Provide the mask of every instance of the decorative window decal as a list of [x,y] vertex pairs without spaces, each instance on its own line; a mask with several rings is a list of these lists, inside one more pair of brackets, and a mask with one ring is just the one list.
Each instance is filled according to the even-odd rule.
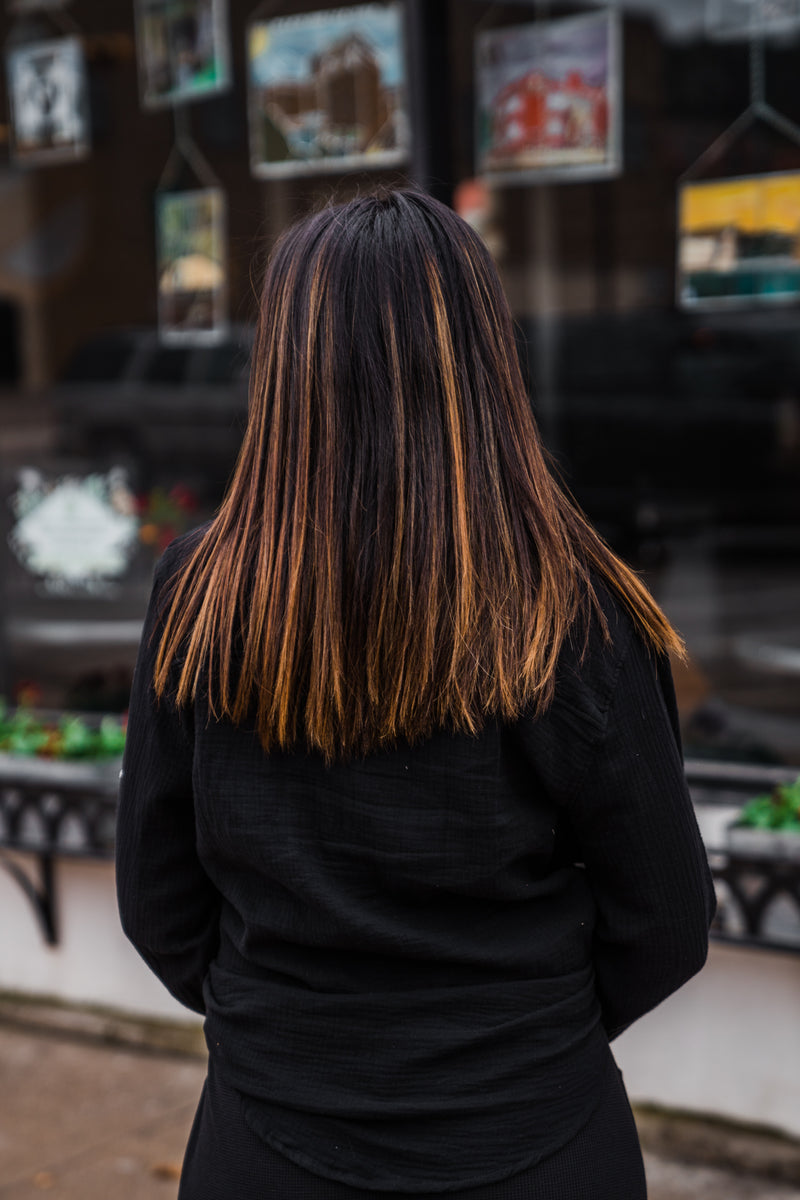
[[13,553],[24,568],[39,579],[45,592],[56,595],[101,594],[108,591],[109,584],[125,575],[139,545],[139,522],[133,497],[123,468],[113,468],[107,475],[64,476],[51,483],[35,468],[20,471],[18,487],[10,501],[15,520],[8,540]]

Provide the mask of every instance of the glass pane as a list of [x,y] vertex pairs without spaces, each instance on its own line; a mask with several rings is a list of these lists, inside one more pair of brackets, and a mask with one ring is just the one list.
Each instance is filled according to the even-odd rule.
[[[528,4],[502,3],[478,9],[471,36],[455,31],[456,88],[476,114],[473,126],[461,129],[460,159],[464,176],[483,160],[491,186],[469,203],[499,265],[520,331],[533,402],[545,438],[572,492],[616,550],[640,570],[687,642],[688,664],[674,667],[688,755],[742,761],[800,764],[800,194],[800,101],[795,83],[800,53],[797,28],[767,42],[763,59],[751,58],[747,35],[706,26],[704,5],[620,4],[619,53],[599,57],[580,42],[575,9],[552,3],[544,15]],[[620,122],[620,169],[602,169],[597,129],[579,119],[601,102]],[[780,117],[734,123],[762,88]],[[688,181],[705,186],[685,199]]]

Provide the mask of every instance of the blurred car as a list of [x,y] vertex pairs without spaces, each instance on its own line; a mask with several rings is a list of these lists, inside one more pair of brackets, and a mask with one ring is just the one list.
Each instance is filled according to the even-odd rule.
[[140,492],[158,485],[170,487],[178,482],[194,491],[203,503],[213,508],[220,499],[236,458],[246,418],[249,360],[253,336],[252,326],[233,326],[225,340],[212,345],[164,345],[155,329],[114,330],[100,335],[79,348],[49,397],[57,430],[57,451],[66,457],[83,459],[99,470],[112,465],[125,465]]
[[[717,547],[735,550],[800,549],[800,343],[795,312],[731,318],[691,316],[673,311],[566,317],[555,322],[553,355],[554,397],[541,415],[544,436],[560,463],[569,488],[617,549],[633,557],[652,555],[665,538],[704,529]],[[528,347],[530,377],[536,381],[534,326],[522,328]]]

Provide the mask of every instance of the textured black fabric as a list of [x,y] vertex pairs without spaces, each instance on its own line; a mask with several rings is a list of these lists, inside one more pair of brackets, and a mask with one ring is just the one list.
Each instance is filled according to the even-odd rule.
[[225,1083],[211,1061],[187,1148],[178,1200],[334,1200],[420,1200],[436,1196],[452,1200],[646,1200],[645,1176],[636,1128],[621,1078],[609,1052],[605,1070],[599,1084],[594,1111],[578,1134],[561,1149],[537,1165],[496,1183],[447,1193],[375,1192],[354,1187],[313,1174],[272,1149],[247,1126],[241,1096]]
[[595,1108],[610,1038],[681,985],[704,962],[714,891],[682,771],[675,706],[668,666],[651,658],[620,606],[604,596],[612,642],[591,629],[587,653],[565,646],[554,703],[541,721],[525,716],[511,727],[490,721],[478,738],[439,732],[418,747],[404,746],[330,768],[316,754],[263,754],[253,730],[210,721],[201,700],[189,714],[155,702],[151,682],[164,585],[188,542],[172,546],[158,569],[132,693],[118,826],[118,892],[123,925],[137,948],[175,996],[206,1016],[206,1037],[217,1069],[243,1096],[248,1123],[292,1160],[322,1176],[378,1191],[442,1192],[502,1179],[550,1155],[573,1138]]

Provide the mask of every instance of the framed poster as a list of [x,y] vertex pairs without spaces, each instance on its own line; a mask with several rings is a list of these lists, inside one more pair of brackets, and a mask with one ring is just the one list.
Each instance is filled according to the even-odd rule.
[[156,223],[158,287],[158,324],[160,337],[167,343],[192,344],[214,343],[225,338],[227,326],[227,280],[225,242],[225,196],[220,188],[211,187],[176,192],[164,192],[157,195]]
[[612,176],[621,170],[621,43],[619,13],[603,10],[592,14],[483,31],[476,37],[476,162],[478,172],[499,183],[517,183]]
[[410,125],[407,102],[407,81],[402,4],[366,5],[253,22],[249,28],[247,48],[251,169],[255,176],[270,177],[377,168],[400,163],[407,158],[410,147]]
[[7,51],[7,76],[10,102],[11,148],[16,162],[36,164],[74,160],[85,156],[90,149],[86,69],[81,40],[75,36],[17,45]]
[[142,107],[153,109],[204,98],[228,87],[230,83],[230,46],[227,21],[227,0],[136,0],[136,39]]
[[683,184],[678,194],[678,255],[676,289],[678,303],[682,308],[714,310],[794,304],[800,301],[800,171]]

